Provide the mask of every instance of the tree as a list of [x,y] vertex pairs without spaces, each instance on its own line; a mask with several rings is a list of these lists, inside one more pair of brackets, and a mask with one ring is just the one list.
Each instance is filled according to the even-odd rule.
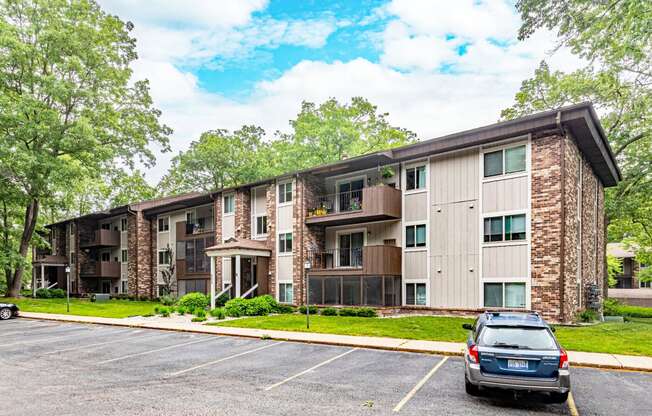
[[224,129],[211,130],[202,134],[198,141],[192,142],[188,150],[180,153],[173,158],[171,168],[161,182],[161,187],[168,194],[176,194],[200,190],[210,191],[256,180],[266,176],[271,176],[274,172],[270,158],[270,149],[263,139],[265,132],[262,128],[251,125],[232,132]]
[[293,131],[288,134],[277,133],[280,139],[273,143],[279,166],[284,166],[285,171],[299,170],[373,152],[392,148],[415,142],[416,136],[413,132],[390,125],[387,119],[389,113],[380,113],[375,105],[361,97],[353,97],[350,103],[342,104],[332,98],[319,105],[309,102],[303,102],[296,119],[289,121]]
[[107,184],[109,189],[107,200],[108,204],[107,208],[124,205],[135,202],[153,199],[159,196],[157,189],[148,184],[144,177],[144,173],[138,170],[128,173],[121,169],[114,172],[109,179]]
[[13,266],[8,281],[8,295],[18,296],[29,246],[33,239],[43,205],[56,191],[64,189],[81,177],[92,177],[119,162],[131,168],[137,159],[149,167],[155,159],[147,146],[154,141],[167,151],[170,129],[159,123],[160,112],[153,108],[147,81],[130,80],[132,73],[128,65],[136,58],[135,41],[128,33],[134,26],[107,14],[92,0],[6,0],[0,3],[0,124],[0,175],[4,184],[14,192],[23,212],[20,237],[15,253],[24,261]]
[[615,287],[617,283],[617,276],[621,274],[623,270],[622,265],[622,259],[609,254],[607,256],[607,264],[608,286],[611,287]]
[[584,101],[592,101],[601,116],[601,120],[623,175],[623,181],[615,188],[608,189],[606,195],[606,212],[609,219],[608,236],[611,241],[629,240],[638,247],[637,256],[652,259],[652,197],[652,119],[652,31],[649,26],[652,21],[652,2],[645,0],[609,0],[603,1],[565,0],[520,0],[517,4],[523,23],[519,32],[520,39],[526,38],[541,28],[557,31],[558,45],[568,47],[576,54],[589,62],[585,68],[569,73],[550,70],[544,61],[536,71],[533,78],[524,81],[515,99],[515,104],[502,112],[503,118],[512,118],[543,110],[556,109],[564,105]]

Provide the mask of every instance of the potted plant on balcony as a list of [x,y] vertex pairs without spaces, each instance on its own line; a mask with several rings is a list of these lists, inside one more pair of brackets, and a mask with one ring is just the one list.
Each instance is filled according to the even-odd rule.
[[350,210],[355,211],[355,210],[359,210],[361,209],[361,205],[360,198],[355,197],[357,198],[352,198],[350,204]]
[[383,166],[380,170],[381,177],[384,179],[388,179],[391,178],[395,175],[395,172],[393,168],[389,166]]

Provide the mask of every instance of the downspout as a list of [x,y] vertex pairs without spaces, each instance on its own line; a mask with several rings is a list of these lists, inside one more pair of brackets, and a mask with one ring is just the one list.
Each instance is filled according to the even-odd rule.
[[559,280],[560,302],[559,306],[560,314],[560,321],[564,320],[565,285],[564,279],[565,271],[565,259],[564,255],[565,251],[565,233],[566,229],[565,216],[565,180],[566,176],[565,165],[565,134],[561,122],[561,111],[558,111],[556,117],[556,122],[557,128],[561,137],[560,152],[560,162],[561,176],[560,180],[561,184],[561,207],[560,220],[561,226],[560,239],[560,273]]

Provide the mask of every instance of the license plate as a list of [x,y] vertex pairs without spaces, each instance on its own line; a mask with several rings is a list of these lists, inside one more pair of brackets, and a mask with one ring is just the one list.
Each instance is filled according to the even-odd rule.
[[509,359],[507,363],[508,369],[516,369],[520,370],[524,369],[527,370],[528,368],[528,361],[526,360],[515,360]]

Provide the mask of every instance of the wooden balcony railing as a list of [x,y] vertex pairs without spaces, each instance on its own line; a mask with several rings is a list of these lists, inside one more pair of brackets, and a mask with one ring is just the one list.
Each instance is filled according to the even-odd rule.
[[120,245],[120,233],[116,231],[102,229],[98,229],[100,230],[96,230],[87,236],[81,236],[80,246],[83,248],[100,247],[116,247]]
[[382,245],[375,246],[366,246],[359,248],[336,249],[310,252],[308,257],[311,264],[311,268],[310,272],[315,275],[401,275],[401,247]]
[[87,277],[114,278],[120,278],[121,274],[121,263],[113,261],[97,261],[91,260],[81,264],[80,273],[81,275]]

